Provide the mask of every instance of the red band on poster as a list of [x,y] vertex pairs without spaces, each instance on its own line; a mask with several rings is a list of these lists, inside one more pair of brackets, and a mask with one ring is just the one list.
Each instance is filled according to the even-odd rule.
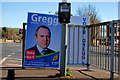
[[26,50],[26,60],[32,60],[36,59],[35,52],[35,50]]

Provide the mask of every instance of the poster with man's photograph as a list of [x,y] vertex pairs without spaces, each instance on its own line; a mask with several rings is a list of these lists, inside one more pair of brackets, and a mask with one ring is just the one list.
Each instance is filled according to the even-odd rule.
[[59,66],[60,47],[61,37],[61,25],[62,24],[58,23],[58,16],[45,14],[35,13],[28,13],[27,27],[26,34],[26,39],[24,55],[24,67],[30,67],[47,68],[58,68]]

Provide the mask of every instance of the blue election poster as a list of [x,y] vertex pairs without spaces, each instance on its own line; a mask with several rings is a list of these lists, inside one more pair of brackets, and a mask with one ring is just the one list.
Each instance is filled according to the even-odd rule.
[[37,13],[30,13],[29,11],[28,16],[27,24],[26,35],[25,49],[24,54],[24,67],[28,67],[45,68],[59,68],[59,64],[60,50],[61,34],[61,25],[62,24],[58,23],[58,16],[54,15],[45,14]]

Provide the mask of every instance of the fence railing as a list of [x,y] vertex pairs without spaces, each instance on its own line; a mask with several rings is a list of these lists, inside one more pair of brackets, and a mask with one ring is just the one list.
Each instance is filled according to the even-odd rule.
[[120,20],[115,20],[117,21],[105,22],[106,23],[93,24],[89,26],[90,28],[90,64],[101,68],[113,72],[120,74]]
[[[111,21],[102,23],[89,25],[85,26],[79,25],[69,25],[68,28],[68,55],[67,60],[68,58],[68,64],[83,64],[83,53],[84,47],[85,47],[86,50],[87,48],[87,52],[84,53],[85,54],[87,53],[87,64],[93,65],[94,66],[99,67],[106,70],[109,70],[111,74],[110,75],[111,79],[113,79],[114,75],[114,73],[120,74],[120,20],[114,20],[116,21]],[[83,40],[86,39],[87,43],[86,42],[87,46],[86,46],[83,45]],[[86,30],[85,34],[84,35],[84,30]]]

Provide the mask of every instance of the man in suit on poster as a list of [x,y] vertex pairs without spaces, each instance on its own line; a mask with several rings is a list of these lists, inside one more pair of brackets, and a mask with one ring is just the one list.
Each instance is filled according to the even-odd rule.
[[48,54],[51,53],[52,53],[56,52],[50,49],[46,47],[48,47],[50,43],[51,33],[50,29],[44,25],[43,25],[39,27],[38,27],[35,33],[35,39],[37,43],[36,45],[26,50],[27,51],[34,51],[35,52],[35,56]]

